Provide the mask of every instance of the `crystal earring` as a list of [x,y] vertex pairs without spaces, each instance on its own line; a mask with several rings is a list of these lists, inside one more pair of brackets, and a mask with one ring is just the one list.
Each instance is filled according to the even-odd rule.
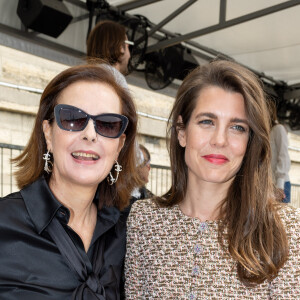
[[112,185],[117,182],[119,175],[119,174],[122,170],[122,166],[115,160],[115,166],[114,170],[116,171],[116,175],[115,179],[110,171],[109,176],[107,176],[107,180],[110,185]]
[[45,160],[44,171],[46,171],[48,174],[52,172],[52,169],[53,165],[50,159],[51,155],[50,157],[50,152],[48,149],[47,153],[43,154],[43,160]]

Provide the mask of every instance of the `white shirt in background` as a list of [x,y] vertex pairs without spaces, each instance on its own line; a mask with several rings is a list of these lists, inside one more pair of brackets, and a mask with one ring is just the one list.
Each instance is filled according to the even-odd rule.
[[277,188],[284,189],[284,183],[291,180],[289,178],[290,163],[290,159],[288,151],[288,141],[287,134],[286,130],[282,124],[277,124],[272,127],[270,136],[271,150],[272,154],[271,159],[271,163],[272,171],[274,182]]

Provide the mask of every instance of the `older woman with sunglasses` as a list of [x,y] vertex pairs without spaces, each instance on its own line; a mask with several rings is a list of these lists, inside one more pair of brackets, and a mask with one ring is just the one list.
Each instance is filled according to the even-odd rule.
[[0,298],[8,300],[50,300],[81,299],[85,300],[108,299],[120,299],[122,291],[122,271],[125,252],[125,217],[120,211],[126,206],[133,186],[139,183],[135,171],[134,146],[137,121],[137,116],[133,102],[127,90],[117,84],[112,74],[105,68],[90,65],[73,67],[64,71],[53,79],[46,88],[41,98],[40,104],[31,138],[23,153],[13,161],[20,167],[16,173],[17,182],[21,190],[0,199]]

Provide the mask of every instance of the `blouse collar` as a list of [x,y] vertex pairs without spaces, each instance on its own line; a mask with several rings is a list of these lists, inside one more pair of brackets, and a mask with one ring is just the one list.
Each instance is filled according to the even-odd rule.
[[[56,214],[61,220],[63,222],[67,224],[69,220],[70,214],[69,210],[58,201],[53,194],[50,189],[44,177],[40,177],[40,178],[20,191],[25,203],[28,212],[39,234],[41,234],[43,231],[49,224]],[[100,211],[98,211],[98,216],[110,227],[115,224],[116,224],[120,216],[120,212],[117,208],[113,207],[102,207]]]

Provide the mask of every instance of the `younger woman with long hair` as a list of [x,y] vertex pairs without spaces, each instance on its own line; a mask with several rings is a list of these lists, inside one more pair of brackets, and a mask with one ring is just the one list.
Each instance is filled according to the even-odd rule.
[[300,237],[300,212],[288,206],[282,206],[276,198],[277,193],[272,180],[270,164],[270,145],[269,138],[270,128],[269,115],[262,85],[253,73],[236,63],[225,61],[215,61],[196,69],[187,76],[180,87],[169,120],[169,147],[172,176],[172,185],[169,191],[159,199],[138,201],[133,206],[128,220],[127,249],[125,264],[126,281],[125,286],[127,299],[300,299],[300,253],[299,249]]

